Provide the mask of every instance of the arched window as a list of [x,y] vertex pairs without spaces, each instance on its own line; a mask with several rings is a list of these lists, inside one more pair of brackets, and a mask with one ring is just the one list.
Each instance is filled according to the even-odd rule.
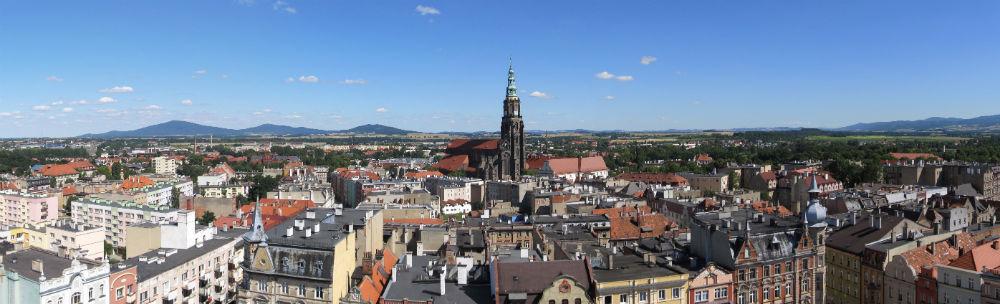
[[574,301],[574,304],[582,304],[582,300],[580,298],[576,298]]
[[282,265],[282,270],[285,272],[289,272],[291,267],[290,262],[288,257],[282,257],[281,261]]
[[299,259],[297,265],[298,270],[297,268],[299,274],[303,274],[304,273],[306,268],[306,264],[304,259]]
[[569,300],[567,299],[563,299],[562,301],[561,299],[561,304],[569,304]]
[[81,303],[81,294],[80,292],[76,292],[75,294],[74,292],[71,299],[73,304],[77,304]]

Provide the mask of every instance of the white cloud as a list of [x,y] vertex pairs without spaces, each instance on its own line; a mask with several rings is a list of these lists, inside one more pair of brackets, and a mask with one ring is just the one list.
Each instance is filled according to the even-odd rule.
[[64,102],[60,100],[61,101],[56,101],[51,103],[51,105],[56,106],[64,104]]
[[105,96],[98,99],[98,103],[105,104],[113,103],[117,101],[116,99],[109,97]]
[[262,115],[265,113],[258,111],[256,112],[251,113],[254,115],[260,116],[258,115]]
[[607,71],[603,71],[594,75],[596,77],[600,79],[610,79],[615,77],[615,75],[610,73]]
[[99,92],[104,93],[130,93],[134,91],[133,87],[129,86],[114,86],[116,87],[107,88],[99,90]]
[[0,117],[8,117],[13,115],[13,113],[11,112],[0,112]]
[[272,6],[274,10],[283,11],[287,12],[288,13],[293,14],[297,13],[297,8],[293,7],[287,2],[279,0],[279,1],[274,2],[273,6]]
[[95,112],[100,113],[109,113],[118,112],[118,110],[116,109],[111,109],[105,108],[107,109],[99,109],[95,110]]
[[76,100],[78,101],[73,101],[69,103],[72,105],[86,105],[90,103],[86,100]]
[[421,5],[417,5],[415,10],[422,15],[439,15],[440,11],[436,8],[428,6]]
[[64,79],[61,78],[53,75],[54,76],[50,76],[46,77],[46,80],[52,82],[62,82]]
[[47,105],[37,105],[32,107],[32,109],[36,111],[47,111],[51,109],[51,106]]
[[291,83],[295,81],[296,80],[292,77],[287,77],[289,78],[286,78],[285,82],[287,83]]
[[180,103],[183,105],[192,105],[193,103],[194,102],[190,99],[185,99],[180,101]]
[[69,113],[69,112],[73,112],[75,110],[71,107],[64,107],[62,110],[62,112]]
[[657,58],[653,56],[642,56],[640,60],[640,63],[644,65],[648,65],[651,64],[657,60]]
[[289,114],[291,115],[286,115],[285,118],[292,119],[299,119],[303,118],[303,116],[298,114]]
[[349,85],[363,85],[367,84],[367,80],[363,79],[346,79],[342,81],[342,84]]
[[375,108],[375,112],[382,113],[388,112],[388,109],[384,107],[380,107],[376,109]]
[[303,75],[302,77],[301,75],[298,79],[299,82],[308,83],[315,83],[319,82],[320,79],[316,76],[312,75]]
[[615,100],[616,98],[616,97],[612,95],[608,95],[603,97],[604,100],[609,100],[607,101]]
[[201,69],[199,70],[194,71],[194,74],[198,75],[202,75],[207,74],[207,70]]
[[147,105],[149,106],[144,107],[144,109],[149,110],[158,110],[163,108],[157,105]]
[[538,91],[534,91],[530,93],[529,96],[544,99],[548,99],[552,98],[551,96],[544,92]]
[[630,81],[634,79],[632,76],[628,75],[616,75],[607,71],[603,71],[596,74],[595,75],[596,78],[601,79],[607,80],[610,79],[615,79],[619,81]]

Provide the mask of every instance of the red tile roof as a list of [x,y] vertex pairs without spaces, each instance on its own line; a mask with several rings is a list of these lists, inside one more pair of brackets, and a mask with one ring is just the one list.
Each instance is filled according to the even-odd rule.
[[756,201],[751,203],[752,208],[757,211],[768,214],[777,214],[783,217],[791,216],[793,213],[785,207],[780,205],[775,206],[765,201]]
[[632,182],[641,182],[653,184],[661,184],[679,186],[685,186],[689,184],[685,177],[671,173],[624,173],[617,176],[617,178]]
[[17,190],[19,189],[18,185],[14,182],[0,182],[0,190]]
[[588,173],[591,172],[604,171],[608,170],[603,157],[597,156],[590,156],[592,157],[574,158],[556,158],[550,159],[545,162],[553,172],[556,175],[580,172]]
[[450,150],[494,150],[498,148],[499,143],[499,139],[454,139],[449,142],[447,149]]
[[127,190],[145,187],[156,183],[146,176],[132,176],[122,182],[121,188]]
[[959,257],[959,248],[970,248],[975,245],[971,235],[963,233],[961,234],[955,234],[958,242],[957,246],[952,246],[949,240],[941,241],[915,248],[900,254],[901,258],[903,258],[915,273],[924,273],[931,278],[936,276],[931,270],[936,265],[947,265]]
[[[262,218],[264,222],[265,229],[270,229],[284,221],[295,216],[309,208],[315,208],[316,204],[311,200],[274,199],[261,199],[260,201]],[[248,204],[240,207],[243,217],[243,223],[249,223],[252,217],[255,204]]]
[[451,172],[460,171],[467,171],[469,168],[469,159],[468,155],[453,155],[444,158],[438,161],[434,166],[436,168],[447,171]]
[[891,157],[897,160],[916,160],[920,159],[933,160],[941,160],[941,158],[931,153],[899,153],[893,152],[895,153],[890,153],[890,157]]
[[52,177],[64,176],[69,175],[76,175],[80,173],[78,166],[71,163],[65,164],[48,164],[42,167],[39,171],[42,175]]
[[544,165],[545,161],[554,158],[556,158],[552,156],[530,156],[527,160],[525,166],[526,164],[526,169],[540,169]]
[[76,188],[73,186],[67,186],[62,189],[62,194],[63,196],[67,196],[75,194],[78,192]]
[[961,268],[974,271],[982,271],[984,268],[989,269],[1000,267],[1000,240],[977,246],[970,251],[959,257],[950,263],[949,266]]
[[359,178],[364,177],[370,180],[376,181],[380,180],[380,176],[376,172],[367,170],[362,170],[342,168],[338,168],[334,171],[343,178],[348,179]]
[[704,154],[699,154],[694,157],[696,158],[694,158],[696,162],[709,162],[713,161],[713,158],[707,154],[702,153]]
[[660,236],[666,231],[676,226],[673,222],[666,218],[663,214],[651,213],[649,206],[627,207],[616,208],[596,209],[591,212],[596,215],[604,215],[608,217],[611,223],[611,227],[610,236],[612,240],[625,240],[654,237]]

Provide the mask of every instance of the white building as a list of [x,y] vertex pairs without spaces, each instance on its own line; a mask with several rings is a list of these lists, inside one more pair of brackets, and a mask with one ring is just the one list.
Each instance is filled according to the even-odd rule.
[[156,174],[173,176],[176,175],[179,165],[176,159],[164,156],[159,156],[152,159],[152,163]]
[[[212,235],[188,248],[160,248],[126,260],[124,264],[136,266],[138,303],[201,303],[199,297],[204,294],[208,298],[227,304],[235,295],[236,284],[242,281],[242,273],[239,266],[243,258],[240,236],[247,230],[235,230]],[[195,235],[189,234],[183,239],[194,239]]]
[[93,226],[75,223],[67,220],[62,220],[54,224],[44,228],[50,242],[48,250],[56,252],[62,256],[78,256],[87,259],[98,261],[104,259],[104,244],[105,236],[104,229],[97,226]]
[[198,176],[197,181],[199,187],[212,186],[221,186],[227,184],[229,179],[226,174],[216,173],[212,173],[214,174],[209,174]]
[[445,215],[465,214],[472,211],[472,205],[468,201],[460,200],[454,200],[450,201],[446,201],[441,203],[441,213]]
[[89,197],[77,201],[72,204],[72,220],[76,223],[80,223],[102,227],[105,231],[105,240],[115,246],[125,246],[126,226],[145,222],[166,223],[177,220],[178,210],[164,206],[155,206],[143,205],[128,201],[113,201]]
[[102,304],[109,303],[108,288],[108,276],[110,268],[108,264],[84,259],[62,257],[53,252],[35,248],[31,248],[4,255],[0,274],[0,304],[41,303],[52,304],[75,303]]

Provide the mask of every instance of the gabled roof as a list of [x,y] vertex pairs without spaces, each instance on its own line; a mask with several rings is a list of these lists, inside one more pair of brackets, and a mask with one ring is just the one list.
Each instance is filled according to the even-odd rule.
[[927,271],[935,265],[947,265],[959,257],[959,248],[970,248],[975,245],[971,235],[966,233],[955,234],[958,244],[954,247],[949,240],[943,240],[909,250],[900,254],[900,257],[905,260],[914,272],[916,274],[923,272],[929,275],[934,275]]
[[985,269],[992,269],[1000,267],[1000,245],[995,241],[993,242],[987,243],[974,248],[969,252],[959,257],[950,263],[949,266],[975,271],[981,271]]
[[146,187],[146,186],[150,186],[155,184],[155,182],[149,178],[145,176],[132,176],[122,182],[121,188],[127,190]]
[[931,153],[902,153],[892,152],[894,153],[889,153],[891,157],[897,160],[916,160],[920,159],[933,160],[941,160],[941,158]]
[[449,142],[446,150],[466,151],[473,150],[494,150],[498,148],[499,144],[499,139],[454,139]]
[[452,172],[465,170],[469,168],[469,159],[468,155],[453,155],[444,158],[438,161],[434,166],[436,168]]
[[671,173],[621,173],[617,178],[632,182],[640,182],[656,184],[664,184],[680,186],[684,186],[688,184],[687,179],[679,175]]
[[585,260],[557,260],[542,262],[504,262],[496,264],[496,287],[501,294],[508,295],[514,293],[539,294],[551,285],[560,276],[564,275],[572,278],[582,285],[584,290],[591,290],[592,274]]
[[581,172],[587,173],[591,172],[604,171],[608,170],[603,157],[597,156],[590,156],[592,157],[574,158],[555,158],[547,160],[545,163],[552,172],[557,175]]

